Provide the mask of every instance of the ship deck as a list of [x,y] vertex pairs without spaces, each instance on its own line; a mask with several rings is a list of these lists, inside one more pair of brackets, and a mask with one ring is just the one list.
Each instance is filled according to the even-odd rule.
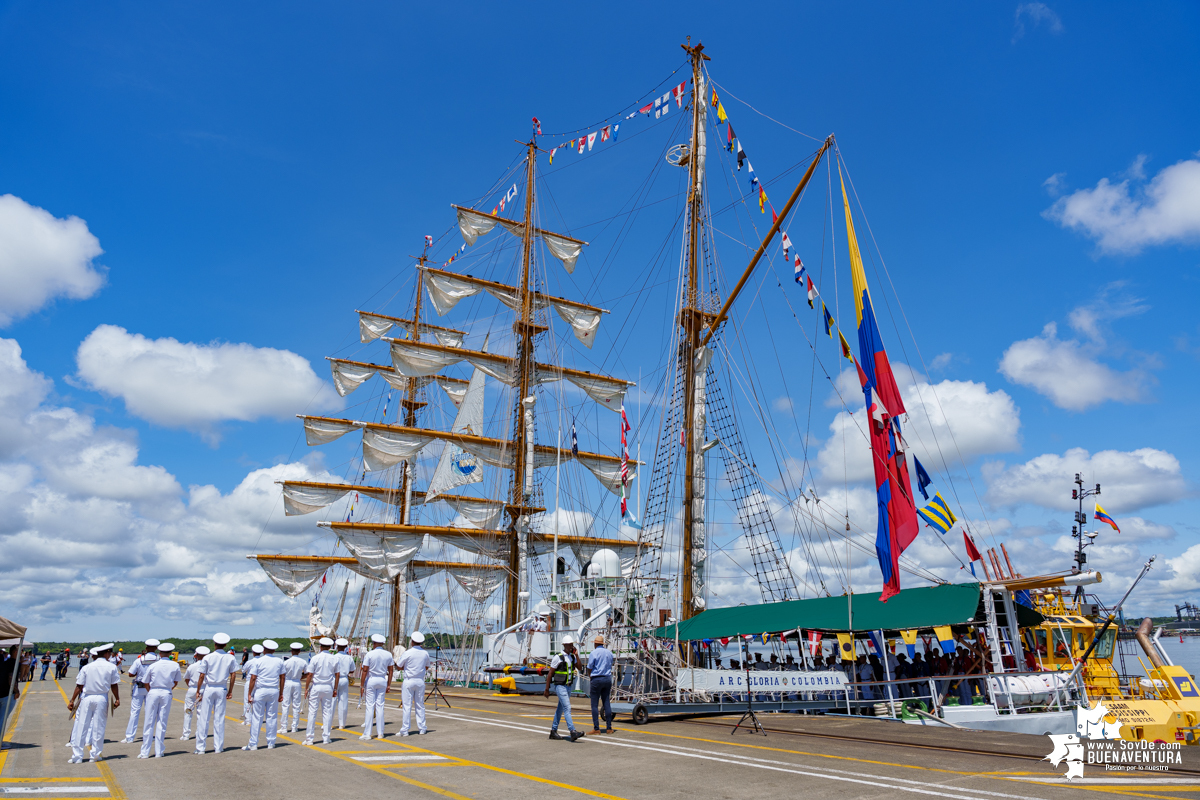
[[1142,797],[1200,798],[1200,748],[1184,748],[1182,764],[1165,773],[1117,774],[1089,765],[1083,779],[1066,784],[1059,769],[1042,760],[1052,747],[1046,737],[924,728],[885,721],[841,716],[761,715],[768,736],[729,732],[738,717],[656,721],[640,727],[618,718],[616,735],[591,736],[590,713],[581,699],[572,705],[577,726],[590,734],[575,744],[546,738],[553,704],[539,696],[503,696],[480,690],[445,689],[453,708],[428,706],[429,736],[393,737],[399,728],[398,691],[389,697],[385,740],[359,741],[363,711],[356,708],[357,688],[352,688],[347,730],[334,730],[331,745],[302,746],[303,733],[281,735],[274,751],[241,752],[249,728],[239,725],[241,686],[227,706],[225,753],[193,757],[194,741],[181,742],[182,691],[176,690],[164,759],[137,759],[140,743],[120,744],[128,716],[128,683],[121,688],[125,700],[108,723],[103,761],[68,765],[70,725],[65,703],[74,681],[70,677],[60,685],[48,680],[25,684],[5,751],[0,752],[0,797],[139,798],[166,796],[178,800],[260,794],[305,796],[335,792],[341,796],[385,796],[507,799],[542,798],[783,798],[798,793],[819,798],[895,797],[994,798],[1076,798],[1094,792]]

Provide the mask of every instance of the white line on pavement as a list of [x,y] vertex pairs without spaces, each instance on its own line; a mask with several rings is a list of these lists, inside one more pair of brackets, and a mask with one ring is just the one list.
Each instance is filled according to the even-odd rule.
[[352,756],[351,759],[360,762],[376,762],[410,760],[415,761],[447,760],[443,756],[431,754],[399,754],[397,755],[363,756]]

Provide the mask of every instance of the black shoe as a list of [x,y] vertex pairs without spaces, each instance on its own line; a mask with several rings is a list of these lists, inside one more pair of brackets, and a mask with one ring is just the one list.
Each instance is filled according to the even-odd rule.
[[560,740],[564,738],[558,734],[557,730],[552,730],[549,735],[549,740]]
[[569,738],[572,743],[576,741],[581,738],[584,738],[585,735],[582,731],[576,730],[571,732]]

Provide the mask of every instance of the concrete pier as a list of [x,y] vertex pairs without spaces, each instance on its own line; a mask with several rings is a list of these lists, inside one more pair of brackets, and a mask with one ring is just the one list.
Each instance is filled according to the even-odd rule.
[[241,687],[237,687],[227,709],[225,753],[194,757],[195,740],[180,741],[183,690],[176,690],[164,758],[139,760],[140,742],[120,743],[128,717],[128,682],[122,684],[122,705],[108,723],[103,761],[68,765],[71,723],[66,708],[74,673],[61,686],[49,680],[23,684],[15,722],[0,758],[0,797],[221,799],[240,796],[436,797],[517,800],[528,798],[733,798],[751,800],[788,798],[930,797],[993,800],[1000,798],[1077,798],[1090,791],[1143,797],[1200,798],[1200,753],[1194,748],[1183,750],[1183,764],[1164,773],[1117,774],[1088,766],[1083,779],[1065,784],[1064,771],[1040,759],[1052,749],[1046,737],[930,729],[868,719],[763,714],[768,736],[729,732],[737,718],[655,722],[641,727],[620,720],[614,735],[593,736],[589,709],[579,700],[573,710],[576,726],[589,735],[576,743],[547,740],[553,703],[540,697],[505,697],[484,691],[445,689],[453,708],[428,706],[429,735],[400,737],[399,691],[389,697],[385,740],[359,741],[363,712],[357,708],[357,687],[352,688],[348,730],[335,730],[330,745],[302,746],[303,733],[281,735],[275,750],[241,751],[250,729],[239,724]]

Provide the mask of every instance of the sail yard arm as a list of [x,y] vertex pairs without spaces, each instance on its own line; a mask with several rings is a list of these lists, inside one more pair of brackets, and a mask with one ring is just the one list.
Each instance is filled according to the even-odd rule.
[[[357,310],[360,320],[360,340],[366,344],[386,334],[394,327],[399,328],[412,336],[414,322],[413,320],[376,313]],[[466,333],[458,330],[422,322],[417,322],[418,333],[429,333],[441,343],[450,346],[462,346]]]
[[[510,233],[529,242],[535,236],[540,237],[554,256],[560,260],[568,273],[573,273],[576,260],[587,242],[533,227],[526,231],[527,222],[520,222],[452,204],[457,213],[460,231],[468,245],[473,245],[478,237],[491,231],[498,224]],[[527,211],[530,204],[527,194]],[[527,212],[526,221],[531,217]],[[529,163],[532,167],[532,158]]]
[[792,208],[808,184],[817,166],[825,153],[833,143],[835,137],[831,133],[822,145],[809,167],[766,234],[742,275],[716,316],[708,326],[708,330],[699,344],[702,346],[706,345],[722,322],[727,318],[728,312],[776,234],[787,218]]
[[[347,396],[363,383],[378,374],[393,388],[404,391],[408,390],[410,378],[396,371],[394,367],[346,359],[326,357],[330,365],[335,388],[340,396]],[[460,403],[468,381],[457,378],[435,375],[418,379],[421,387],[430,382],[436,382],[450,397],[456,405]]]

